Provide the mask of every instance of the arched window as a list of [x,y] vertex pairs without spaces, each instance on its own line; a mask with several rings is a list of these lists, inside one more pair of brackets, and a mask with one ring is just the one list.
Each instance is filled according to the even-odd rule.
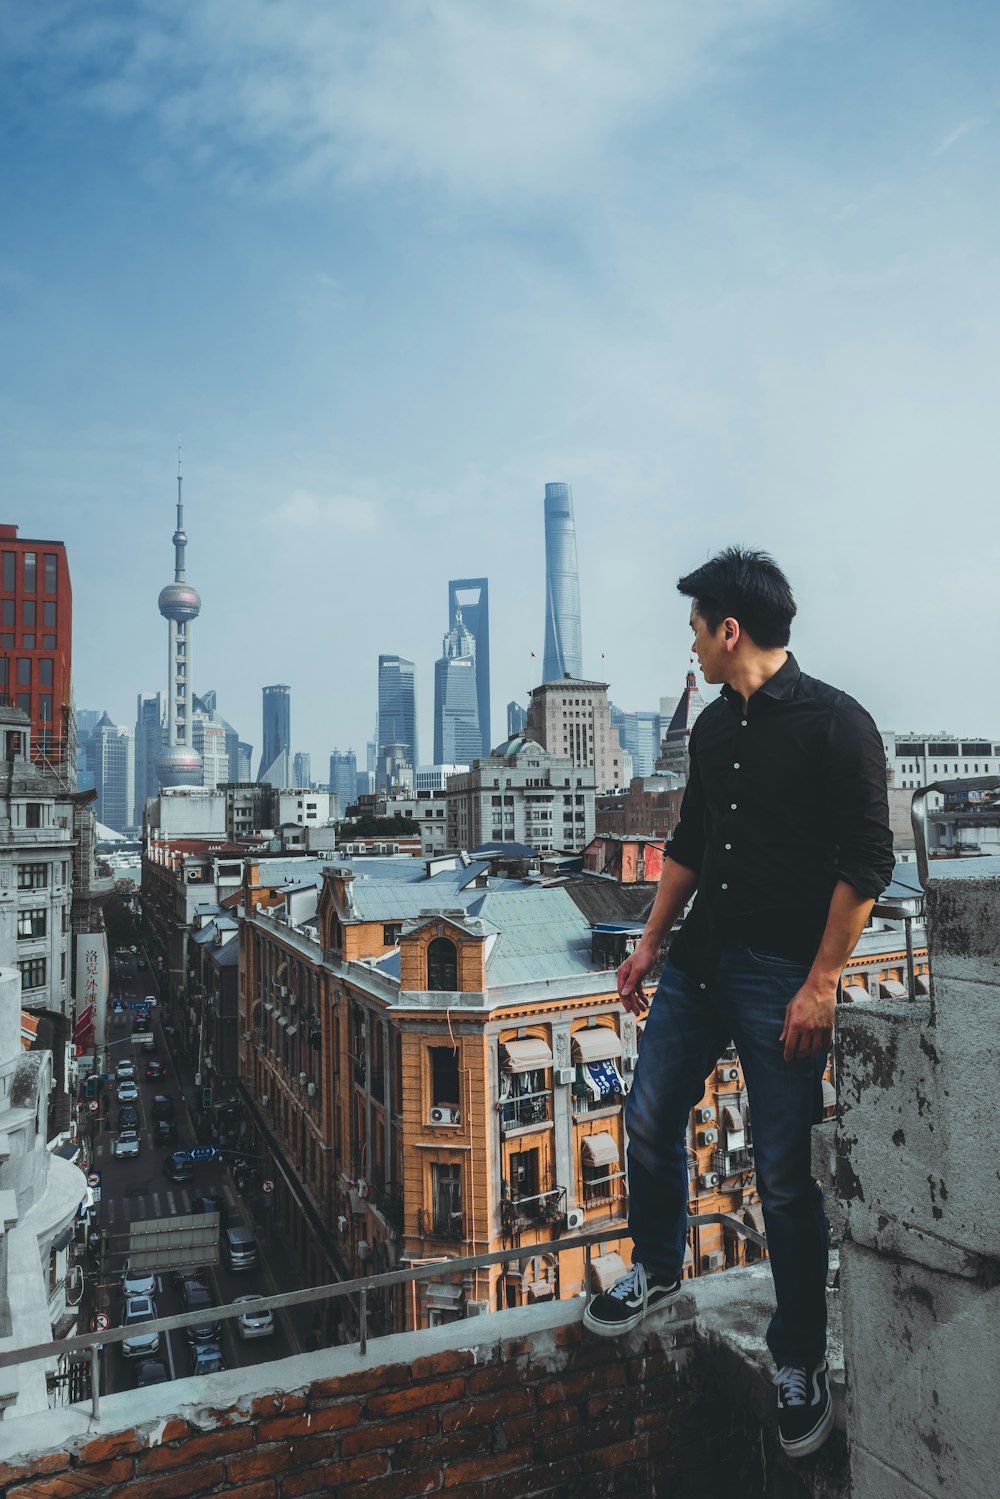
[[342,950],[343,942],[343,936],[341,923],[337,915],[333,914],[330,919],[329,930],[329,939],[331,949],[338,951]]
[[428,978],[427,987],[429,991],[444,991],[453,992],[457,990],[457,950],[455,944],[447,938],[439,937],[431,941],[428,947]]

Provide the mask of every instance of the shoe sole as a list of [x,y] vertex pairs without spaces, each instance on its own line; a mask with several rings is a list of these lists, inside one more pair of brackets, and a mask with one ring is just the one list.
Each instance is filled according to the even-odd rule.
[[653,1305],[638,1311],[628,1318],[613,1324],[591,1318],[589,1303],[583,1314],[583,1325],[591,1332],[598,1336],[612,1338],[621,1336],[633,1330],[641,1324],[646,1317],[676,1302],[681,1294],[681,1288],[670,1295],[661,1298]]
[[811,1432],[794,1441],[787,1441],[781,1436],[781,1446],[786,1455],[796,1459],[810,1455],[819,1449],[826,1441],[834,1426],[834,1409],[832,1395],[828,1395],[828,1404],[823,1414]]

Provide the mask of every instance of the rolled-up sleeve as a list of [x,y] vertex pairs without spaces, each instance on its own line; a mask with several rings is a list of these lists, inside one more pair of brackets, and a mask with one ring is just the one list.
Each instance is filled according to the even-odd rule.
[[690,743],[689,773],[681,805],[679,821],[671,838],[665,846],[665,855],[676,862],[697,872],[701,870],[705,849],[705,822],[706,814],[704,790],[697,759],[695,734],[693,731]]
[[852,703],[834,710],[827,747],[826,773],[828,804],[835,844],[835,870],[839,879],[851,885],[863,897],[876,900],[892,879],[894,867],[893,844],[889,816],[884,746],[875,723],[859,704]]

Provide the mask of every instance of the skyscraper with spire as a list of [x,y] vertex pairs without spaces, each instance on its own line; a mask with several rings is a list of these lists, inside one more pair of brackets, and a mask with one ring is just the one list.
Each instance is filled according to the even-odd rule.
[[193,657],[191,625],[202,609],[199,593],[185,580],[185,553],[187,542],[183,519],[181,454],[179,448],[178,457],[176,530],[172,538],[175,552],[175,579],[161,590],[158,601],[159,612],[168,620],[169,630],[167,712],[167,734],[166,745],[156,763],[159,786],[202,785],[202,758],[193,745],[192,730]]
[[546,483],[544,503],[546,571],[546,601],[543,667],[543,683],[557,681],[566,675],[582,679],[582,632],[576,540],[572,490],[566,483]]
[[464,623],[461,608],[456,610],[454,622],[443,640],[442,655],[435,664],[434,759],[435,764],[469,764],[482,754],[482,737],[478,714],[476,641]]

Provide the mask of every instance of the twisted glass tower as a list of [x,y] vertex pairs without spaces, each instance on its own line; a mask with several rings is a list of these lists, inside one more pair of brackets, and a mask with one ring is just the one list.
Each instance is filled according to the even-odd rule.
[[582,678],[582,635],[576,539],[571,486],[563,483],[547,483],[545,487],[544,512],[545,516],[546,587],[545,639],[543,662],[543,682],[553,682],[566,675]]

